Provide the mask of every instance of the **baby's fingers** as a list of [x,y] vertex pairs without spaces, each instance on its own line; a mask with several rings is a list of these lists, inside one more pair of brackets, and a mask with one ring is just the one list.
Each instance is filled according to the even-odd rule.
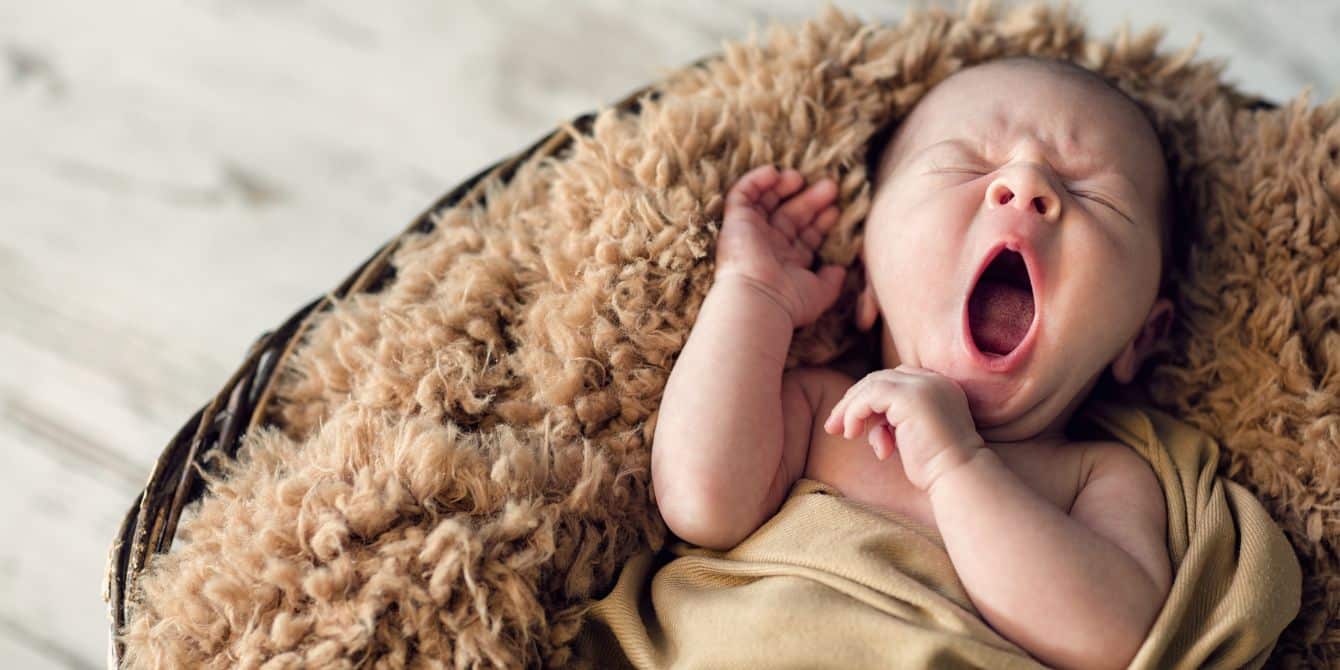
[[848,388],[832,409],[828,418],[825,423],[825,430],[831,434],[843,429],[845,416],[849,412],[850,408],[863,394],[866,379],[862,379]]
[[853,395],[852,391],[856,388],[857,385],[853,385],[834,406],[831,410],[824,424],[825,431],[832,434],[842,427],[842,419],[846,406]]
[[870,428],[868,435],[868,440],[873,449],[878,460],[882,461],[888,458],[893,452],[895,448],[895,443],[892,428],[886,421],[880,421]]
[[850,406],[845,410],[844,437],[850,439],[860,436],[865,423],[865,419],[873,415],[878,417],[882,421],[889,421],[887,414],[896,399],[896,394],[899,390],[896,385],[886,383],[876,382],[862,387],[860,395],[853,399]]
[[848,392],[850,397],[844,398],[841,403],[842,407],[839,417],[843,438],[850,439],[862,435],[865,419],[879,410],[872,408],[871,398],[867,385],[859,384]]
[[771,222],[794,240],[814,221],[816,214],[832,202],[837,192],[836,184],[832,179],[826,178],[813,184],[802,192],[790,198],[772,215]]
[[840,212],[836,206],[829,206],[816,217],[813,224],[803,228],[800,234],[801,239],[811,248],[816,249],[820,246],[824,237],[838,219]]
[[852,439],[863,434],[866,419],[874,413],[869,404],[863,400],[854,403],[845,413],[843,420],[843,437],[847,439]]
[[728,206],[753,208],[762,216],[767,218],[781,200],[788,197],[804,185],[804,176],[794,169],[779,171],[772,165],[764,165],[755,168],[741,177],[727,194],[726,202]]

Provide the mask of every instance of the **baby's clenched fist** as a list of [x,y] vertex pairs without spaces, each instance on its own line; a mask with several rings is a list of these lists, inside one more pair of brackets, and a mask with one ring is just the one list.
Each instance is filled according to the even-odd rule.
[[715,281],[741,281],[777,303],[791,318],[793,327],[800,327],[813,322],[837,300],[845,273],[843,266],[825,265],[816,272],[811,270],[815,252],[838,218],[839,210],[834,203],[837,193],[835,181],[825,178],[801,190],[806,183],[800,172],[790,169],[780,172],[771,164],[752,169],[738,180],[727,195],[723,222],[717,243]]
[[849,388],[830,413],[824,424],[824,431],[851,439],[865,434],[877,457],[882,461],[897,450],[908,480],[920,490],[926,491],[943,475],[968,461],[985,443],[976,430],[964,392],[954,381],[934,371],[904,364],[892,370],[886,369],[872,372]]

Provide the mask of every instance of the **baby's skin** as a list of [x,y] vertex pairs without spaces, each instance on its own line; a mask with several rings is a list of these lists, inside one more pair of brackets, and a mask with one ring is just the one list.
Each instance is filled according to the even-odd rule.
[[[812,270],[816,251],[838,218],[835,183],[826,177],[808,185],[798,172],[764,165],[745,174],[729,191],[716,251],[715,279],[667,384],[653,442],[652,471],[658,507],[672,531],[687,542],[718,549],[733,547],[773,515],[800,476],[823,481],[852,498],[936,529],[974,606],[995,629],[1047,665],[1058,667],[1126,667],[1163,605],[1172,578],[1165,544],[1166,508],[1159,483],[1146,462],[1123,443],[1067,440],[1064,426],[1106,369],[1118,383],[1129,383],[1167,330],[1172,304],[1157,296],[1167,178],[1157,137],[1136,106],[1101,82],[1051,64],[1012,59],[967,68],[934,87],[900,125],[881,161],[861,254],[865,271],[856,311],[857,328],[880,327],[882,366],[858,380],[832,368],[783,369],[793,330],[816,321],[837,299],[846,269],[832,264]],[[969,299],[990,260],[1005,250],[1017,252],[1025,263],[1032,296],[1026,336],[1001,354],[984,353],[969,326]]]

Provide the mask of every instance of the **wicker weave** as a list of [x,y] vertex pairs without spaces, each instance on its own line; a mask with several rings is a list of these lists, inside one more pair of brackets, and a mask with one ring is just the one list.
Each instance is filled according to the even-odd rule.
[[[273,396],[274,373],[291,356],[315,318],[335,301],[357,293],[376,293],[394,277],[395,269],[388,261],[407,235],[432,232],[434,215],[452,207],[478,204],[490,179],[505,185],[523,162],[555,155],[564,149],[572,139],[565,128],[559,127],[518,153],[494,163],[458,185],[418,216],[410,226],[381,247],[332,291],[299,309],[275,330],[262,333],[249,350],[242,363],[214,397],[185,423],[161,453],[143,489],[127,512],[110,547],[101,595],[109,608],[110,630],[108,668],[119,669],[124,650],[114,635],[126,622],[125,596],[153,553],[167,553],[171,547],[183,509],[205,494],[205,481],[198,470],[216,474],[209,466],[211,450],[232,458],[248,432],[261,426]],[[630,93],[611,107],[627,113],[638,113],[642,96],[658,96],[653,84]],[[574,118],[570,125],[580,133],[588,133],[597,112],[591,111]],[[697,66],[716,56],[710,56],[693,63]]]
[[[435,215],[451,207],[478,205],[490,180],[507,183],[523,163],[556,155],[572,141],[566,127],[559,127],[518,153],[495,163],[457,185],[418,216],[408,228],[382,246],[332,291],[301,308],[275,329],[262,334],[218,393],[185,423],[161,453],[142,491],[128,511],[110,547],[102,597],[108,605],[112,636],[109,643],[108,668],[119,668],[125,651],[114,635],[126,622],[125,598],[152,554],[169,552],[184,508],[203,497],[206,487],[201,471],[213,476],[211,451],[232,458],[247,433],[264,425],[272,399],[276,370],[282,369],[316,318],[335,301],[357,293],[376,293],[395,277],[395,269],[389,261],[407,235],[433,231]],[[634,91],[612,106],[623,112],[637,114],[642,96],[658,97],[655,84]],[[571,127],[587,135],[597,112],[589,112],[572,119]],[[1271,102],[1252,100],[1243,105],[1252,108],[1274,108]],[[693,63],[695,67],[720,56],[715,54]]]

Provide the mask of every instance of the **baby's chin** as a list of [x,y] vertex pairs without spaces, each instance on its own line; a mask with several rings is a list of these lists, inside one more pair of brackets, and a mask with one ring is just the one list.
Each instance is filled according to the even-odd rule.
[[1038,398],[1026,382],[1021,384],[1018,380],[993,381],[977,379],[956,379],[966,396],[971,414],[980,436],[988,442],[1016,442],[1036,438],[1045,430],[1053,417],[1049,416],[1044,398]]
[[956,379],[965,394],[978,434],[987,442],[1018,442],[1055,439],[1064,437],[1066,425],[1091,389],[1093,381],[1083,385],[1077,394],[1072,394],[1073,388],[1063,380],[1061,388],[1044,384],[1037,386],[1026,382],[1009,390],[1000,385],[973,379],[962,380]]
[[[972,361],[940,350],[933,355],[934,360],[909,361],[913,364],[936,372],[952,380],[964,391],[975,426],[980,436],[988,442],[1019,442],[1037,438],[1046,431],[1064,409],[1055,406],[1054,395],[1039,390],[1039,381],[1024,368],[1008,376],[991,375],[975,367]],[[901,360],[894,348],[892,334],[881,324],[882,349],[880,366],[887,369],[895,368]]]

